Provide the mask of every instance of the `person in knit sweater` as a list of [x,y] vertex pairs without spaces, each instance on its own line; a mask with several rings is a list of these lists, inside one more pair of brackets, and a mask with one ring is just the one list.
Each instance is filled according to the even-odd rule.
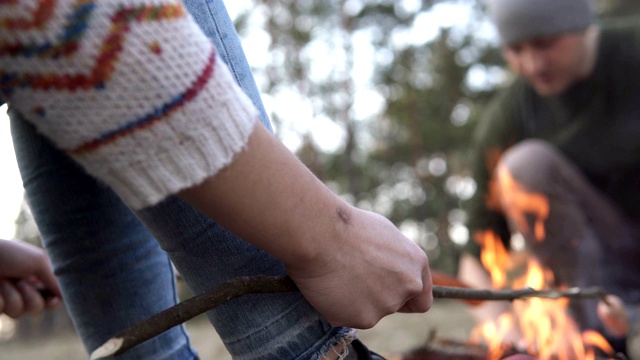
[[[195,293],[205,292],[236,276],[289,274],[302,292],[246,296],[229,302],[207,314],[232,356],[238,359],[265,359],[376,358],[357,342],[352,328],[370,328],[387,313],[427,311],[433,301],[427,255],[384,217],[348,205],[313,176],[268,130],[259,103],[235,33],[221,1],[210,1],[74,0],[40,1],[12,0],[0,3],[0,91],[10,106],[12,135],[26,193],[76,327],[89,353],[122,329],[176,303],[171,263],[175,265]],[[118,357],[125,359],[197,359],[182,328],[174,328]]]
[[[490,0],[489,13],[500,35],[505,60],[517,77],[493,99],[477,128],[472,149],[474,176],[478,189],[467,205],[469,231],[481,242],[483,234],[494,234],[508,248],[511,233],[522,233],[528,250],[547,268],[553,271],[555,286],[601,287],[614,296],[609,299],[609,306],[597,300],[577,300],[572,302],[573,313],[581,328],[598,330],[620,349],[624,349],[623,337],[638,331],[640,322],[632,310],[640,301],[639,264],[636,257],[640,252],[640,195],[638,184],[640,173],[640,129],[638,125],[640,86],[640,28],[598,27],[588,0]],[[460,263],[460,277],[471,283],[490,286],[491,282],[479,262],[480,244],[471,241]],[[544,200],[547,207],[535,208],[532,203],[526,204],[508,191],[513,189]],[[497,316],[485,309],[483,318]]]

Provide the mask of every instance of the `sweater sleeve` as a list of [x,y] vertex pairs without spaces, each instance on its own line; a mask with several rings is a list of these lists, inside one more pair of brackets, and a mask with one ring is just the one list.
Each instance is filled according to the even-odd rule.
[[257,121],[257,112],[248,98],[235,83],[224,63],[216,55],[215,48],[178,0],[43,0],[37,1],[13,0],[0,4],[0,90],[5,100],[62,150],[82,165],[86,171],[109,185],[133,208],[142,208],[157,203],[169,195],[202,182],[233,161],[234,156],[244,148]]

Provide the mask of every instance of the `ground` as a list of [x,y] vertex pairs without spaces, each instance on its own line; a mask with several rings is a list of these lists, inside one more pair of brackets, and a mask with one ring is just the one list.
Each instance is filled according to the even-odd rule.
[[[384,354],[401,352],[417,347],[427,339],[431,331],[435,331],[438,337],[456,340],[467,340],[473,323],[465,305],[454,300],[448,300],[436,299],[431,310],[425,314],[394,314],[383,319],[372,329],[360,331],[359,336],[371,349]],[[0,360],[77,360],[88,359],[78,338],[74,334],[58,335],[52,334],[50,338],[27,342],[18,342],[12,341],[0,343]],[[205,319],[199,318],[187,323],[195,347],[203,360],[230,360],[231,358],[222,345],[218,337]]]

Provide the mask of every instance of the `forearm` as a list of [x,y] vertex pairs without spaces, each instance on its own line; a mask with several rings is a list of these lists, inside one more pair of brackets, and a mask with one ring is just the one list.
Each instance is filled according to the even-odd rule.
[[262,126],[258,125],[251,135],[245,149],[236,156],[231,164],[199,185],[183,191],[177,194],[226,228],[281,260],[305,297],[332,325],[365,328],[373,327],[381,317],[397,311],[422,312],[427,311],[432,301],[431,281],[426,254],[415,243],[403,236],[393,224],[382,216],[350,206],[327,188],[287,149]]
[[336,249],[338,244],[333,244],[349,224],[352,208],[327,188],[285,147],[259,123],[254,130],[245,149],[235,157],[233,162],[217,174],[209,178],[199,185],[183,191],[178,195],[195,206],[222,225],[248,241],[272,254],[287,264],[303,264],[307,261],[316,259],[319,253],[327,253],[327,247]]

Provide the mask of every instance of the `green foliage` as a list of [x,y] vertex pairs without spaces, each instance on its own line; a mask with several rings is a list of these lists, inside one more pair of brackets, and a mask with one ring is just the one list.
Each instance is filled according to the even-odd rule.
[[[379,163],[378,167],[396,168],[403,167],[409,174],[392,172],[380,180],[385,187],[393,188],[401,184],[409,184],[413,197],[404,198],[395,194],[391,212],[386,214],[395,223],[436,224],[432,228],[424,227],[423,233],[416,236],[422,245],[429,250],[432,266],[451,272],[455,271],[459,248],[452,243],[448,230],[461,220],[450,215],[459,213],[460,196],[453,189],[456,179],[466,176],[468,172],[464,156],[473,130],[473,123],[469,121],[472,111],[482,107],[487,98],[487,90],[477,94],[465,85],[472,63],[460,61],[460,54],[474,46],[474,51],[483,55],[492,49],[479,48],[470,34],[465,34],[461,40],[456,40],[452,34],[452,30],[444,28],[434,40],[422,46],[412,46],[404,48],[397,52],[388,67],[379,69],[378,76],[383,87],[394,87],[395,96],[387,97],[386,108],[381,118],[376,120],[378,147],[368,154],[370,161]],[[428,242],[435,234],[437,246]],[[472,65],[479,64],[477,59]]]
[[[262,0],[258,9],[266,15],[265,28],[271,39],[270,50],[273,60],[263,71],[268,80],[263,92],[274,97],[283,89],[292,88],[304,98],[312,99],[314,115],[328,116],[344,130],[343,147],[337,152],[323,153],[310,136],[305,136],[297,154],[321,179],[359,206],[379,212],[413,233],[415,239],[429,251],[433,266],[453,272],[459,247],[451,242],[448,229],[465,221],[459,209],[460,195],[456,189],[466,177],[468,172],[464,156],[477,115],[498,82],[480,89],[467,86],[469,72],[474,65],[485,64],[487,68],[502,66],[499,52],[485,40],[478,40],[473,33],[483,19],[482,8],[473,2],[468,3],[476,17],[471,24],[453,29],[442,28],[435,38],[404,44],[396,42],[396,35],[412,31],[418,18],[432,10],[435,2],[423,1],[408,7],[397,1],[328,1]],[[373,55],[370,61],[374,69],[367,87],[377,92],[383,101],[382,111],[364,119],[354,117],[355,92],[364,85],[355,83],[354,76],[361,64],[354,61],[355,46],[363,47],[361,41],[368,41]],[[328,53],[319,58],[307,56],[321,42]],[[314,68],[331,66],[322,79],[313,76]],[[277,108],[271,119],[279,126],[281,119]]]

